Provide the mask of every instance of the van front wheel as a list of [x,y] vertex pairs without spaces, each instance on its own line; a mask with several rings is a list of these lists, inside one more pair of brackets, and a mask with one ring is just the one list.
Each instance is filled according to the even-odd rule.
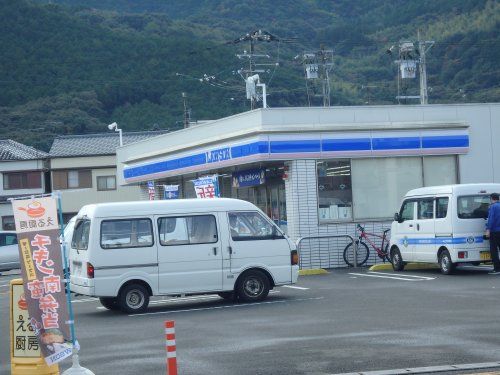
[[132,314],[136,313],[140,313],[144,312],[147,308],[149,303],[149,296],[148,292],[145,287],[139,284],[130,284],[123,287],[120,292],[118,298],[118,304],[120,308],[123,312]]
[[267,297],[270,287],[269,281],[266,275],[260,271],[256,270],[252,270],[247,272],[242,275],[239,281],[236,289],[238,297],[243,301],[248,302],[253,302],[262,300]]
[[398,248],[396,248],[391,251],[391,260],[392,266],[394,271],[403,271],[405,263],[404,263],[400,252]]

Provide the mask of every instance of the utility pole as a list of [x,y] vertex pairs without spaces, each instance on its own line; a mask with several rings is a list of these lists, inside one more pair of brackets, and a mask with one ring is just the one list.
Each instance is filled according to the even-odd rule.
[[428,104],[428,93],[427,85],[426,62],[426,52],[434,45],[435,41],[425,41],[421,40],[420,35],[420,30],[418,30],[418,39],[420,55],[420,63],[419,67],[420,79],[420,104]]
[[188,107],[187,100],[187,94],[184,92],[182,92],[183,103],[184,107],[184,113],[183,120],[184,128],[188,128],[190,123],[190,111]]

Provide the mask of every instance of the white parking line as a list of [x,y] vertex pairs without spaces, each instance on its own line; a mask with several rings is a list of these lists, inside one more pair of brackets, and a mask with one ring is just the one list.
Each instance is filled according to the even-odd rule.
[[349,273],[349,275],[353,275],[365,277],[370,277],[381,278],[398,280],[409,281],[430,281],[426,279],[420,279],[410,278],[400,277],[394,276],[387,274],[387,276],[383,275],[377,275],[369,273]]
[[[406,274],[406,273],[400,276],[403,277],[411,277],[419,279],[427,280],[431,280],[436,279],[436,277],[432,277],[416,275]],[[390,274],[382,272],[373,271],[369,271],[370,274],[377,274],[393,276],[394,275]]]
[[296,286],[292,285],[284,285],[281,287],[293,289],[304,290],[309,290],[309,288]]
[[334,375],[384,375],[421,374],[425,374],[443,372],[449,372],[469,370],[474,370],[492,368],[500,367],[500,362],[489,362],[485,363],[463,364],[449,365],[435,366],[412,368],[392,369],[388,370],[368,371],[360,371],[348,373],[339,373]]
[[170,314],[184,312],[188,312],[208,310],[213,310],[230,308],[247,307],[257,306],[267,304],[272,304],[285,303],[305,301],[312,300],[320,300],[325,298],[323,297],[313,297],[311,298],[299,299],[287,300],[271,301],[251,303],[242,304],[238,304],[219,306],[208,307],[200,308],[186,309],[167,311],[156,312],[137,314],[133,314],[127,315],[131,317],[135,317],[149,315]]

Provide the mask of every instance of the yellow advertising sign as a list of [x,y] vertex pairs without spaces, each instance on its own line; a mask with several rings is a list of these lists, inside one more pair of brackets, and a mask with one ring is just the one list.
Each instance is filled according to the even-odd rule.
[[24,289],[22,284],[13,284],[12,289],[11,304],[13,319],[11,322],[14,339],[12,343],[12,352],[15,357],[40,357],[40,349],[38,341],[33,329],[29,323],[28,306],[24,294]]
[[21,239],[19,242],[19,246],[21,250],[22,260],[24,264],[28,280],[31,281],[36,279],[36,273],[35,266],[33,262],[31,250],[30,245],[30,243],[28,239]]

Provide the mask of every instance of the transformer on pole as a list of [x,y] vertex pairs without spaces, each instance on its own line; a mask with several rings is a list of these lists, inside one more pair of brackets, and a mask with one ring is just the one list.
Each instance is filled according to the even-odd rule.
[[[301,55],[297,55],[295,59],[300,61],[304,67],[308,100],[309,107],[311,105],[310,96],[322,96],[322,103],[324,107],[329,107],[331,103],[330,100],[330,73],[333,68],[333,50],[326,50],[322,45],[319,51],[313,52],[306,52]],[[320,94],[316,93],[320,90]]]
[[[420,38],[420,31],[418,31],[418,37],[416,42],[408,40],[400,42],[398,46],[398,60],[395,61],[398,67],[397,80],[397,94],[396,98],[400,104],[402,100],[415,99],[419,99],[421,104],[428,104],[428,94],[426,68],[426,54],[429,50],[434,45],[435,41],[425,41]],[[407,92],[410,88],[410,80],[415,79],[417,71],[417,65],[419,73],[419,95],[408,95]],[[396,46],[393,46],[386,51],[391,55]]]

